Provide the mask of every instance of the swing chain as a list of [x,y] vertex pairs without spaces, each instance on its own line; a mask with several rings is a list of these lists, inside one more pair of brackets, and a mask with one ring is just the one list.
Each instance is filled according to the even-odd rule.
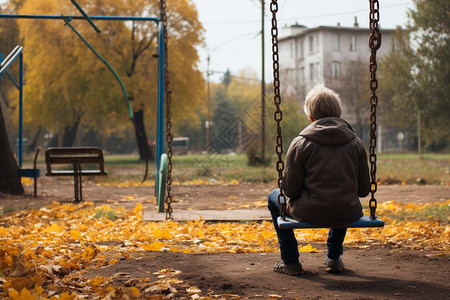
[[369,200],[370,216],[372,220],[376,219],[376,214],[377,202],[375,198],[375,193],[377,189],[376,171],[377,167],[376,165],[377,157],[375,153],[376,145],[376,113],[378,101],[378,97],[376,96],[376,92],[378,85],[378,81],[376,77],[377,64],[376,57],[377,51],[381,45],[381,34],[378,25],[380,15],[379,12],[379,4],[378,0],[370,0],[370,27],[371,33],[369,39],[369,46],[371,50],[370,61],[369,67],[371,76],[370,81],[370,88],[371,92],[370,101],[370,138],[369,151],[370,173],[371,180],[370,183],[370,187],[371,199]]
[[282,157],[283,151],[281,128],[282,112],[280,108],[281,100],[280,89],[279,66],[279,59],[278,34],[278,30],[276,13],[278,12],[278,5],[277,0],[272,0],[270,4],[270,10],[272,14],[272,26],[271,30],[272,42],[273,74],[274,79],[273,83],[274,87],[274,103],[276,107],[274,114],[274,118],[277,124],[276,149],[276,154],[278,155],[278,159],[276,163],[276,169],[278,173],[278,185],[280,192],[278,196],[278,202],[280,206],[280,214],[283,219],[285,219],[286,211],[286,205],[284,193],[282,187],[284,164]]
[[171,206],[173,200],[171,194],[171,189],[172,183],[171,179],[172,165],[172,145],[173,137],[171,133],[171,126],[172,128],[170,111],[171,97],[171,92],[169,89],[170,80],[169,79],[168,56],[167,44],[168,44],[167,24],[166,5],[166,0],[160,0],[161,10],[161,21],[163,25],[164,53],[164,82],[165,92],[166,114],[166,131],[167,129],[166,140],[168,145],[167,154],[168,158],[166,190],[167,194],[165,201],[166,205],[166,219],[173,219],[173,210]]

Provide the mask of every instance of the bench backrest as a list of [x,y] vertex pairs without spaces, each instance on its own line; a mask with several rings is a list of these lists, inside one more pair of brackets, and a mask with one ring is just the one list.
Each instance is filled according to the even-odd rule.
[[98,168],[101,174],[105,173],[104,169],[104,165],[103,150],[97,147],[59,147],[55,148],[51,147],[46,150],[45,154],[47,170],[48,175],[52,174],[52,165],[57,164],[77,164],[80,166],[83,164],[95,164]]

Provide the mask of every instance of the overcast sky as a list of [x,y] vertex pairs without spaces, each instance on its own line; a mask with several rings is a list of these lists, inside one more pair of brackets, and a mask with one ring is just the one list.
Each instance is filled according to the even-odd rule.
[[[200,49],[199,53],[201,58],[200,68],[206,75],[208,52],[210,56],[210,71],[223,72],[229,69],[233,75],[245,68],[252,68],[260,79],[261,73],[261,0],[193,0],[199,12],[199,18],[205,29],[206,49]],[[297,23],[310,28],[318,26],[336,26],[339,22],[342,27],[352,27],[356,16],[360,27],[369,28],[369,0],[279,0],[278,26],[291,25]],[[395,28],[400,25],[404,27],[407,22],[406,10],[414,8],[412,0],[391,0],[387,1],[380,1],[380,28]],[[266,0],[265,27],[266,82],[272,80],[270,25],[271,26],[270,0]],[[220,80],[222,75],[219,73],[210,77],[215,81]]]

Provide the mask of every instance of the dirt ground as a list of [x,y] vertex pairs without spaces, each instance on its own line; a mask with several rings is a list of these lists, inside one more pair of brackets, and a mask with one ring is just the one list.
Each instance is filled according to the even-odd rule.
[[[236,295],[243,299],[297,298],[302,299],[450,299],[450,268],[448,255],[438,255],[430,251],[412,251],[383,244],[369,243],[366,249],[345,248],[343,258],[347,270],[344,274],[334,275],[326,273],[323,266],[325,255],[323,251],[316,253],[302,253],[300,259],[307,273],[301,277],[293,277],[272,272],[272,267],[279,258],[279,253],[252,253],[190,254],[167,252],[150,252],[140,253],[138,257],[125,259],[113,265],[98,269],[89,270],[83,275],[89,277],[114,275],[114,285],[121,285],[133,278],[147,278],[157,280],[155,273],[162,269],[171,269],[182,271],[173,276],[180,281],[196,287],[201,290],[200,296],[221,295],[225,298],[232,298]],[[250,208],[263,206],[268,193],[274,188],[274,184],[257,184],[202,185],[198,186],[173,186],[173,194],[176,201],[173,205],[174,215],[179,210],[195,209]],[[106,186],[86,180],[83,184],[83,196],[85,201],[91,201],[98,205],[108,204],[112,206],[134,207],[138,203],[144,203],[144,210],[156,209],[153,186],[132,186],[128,187]],[[26,195],[16,196],[0,194],[0,207],[7,209],[40,208],[54,201],[71,201],[73,197],[73,181],[69,178],[52,178],[44,176],[38,179],[38,198],[33,198],[33,186],[26,186]],[[378,187],[377,198],[379,202],[390,201],[423,203],[444,201],[450,199],[450,186],[390,185]],[[190,299],[190,294],[182,291],[182,282],[172,286],[178,289],[177,298]],[[312,246],[320,250],[326,250],[326,243],[313,243]],[[162,294],[169,294],[171,290],[166,290]]]

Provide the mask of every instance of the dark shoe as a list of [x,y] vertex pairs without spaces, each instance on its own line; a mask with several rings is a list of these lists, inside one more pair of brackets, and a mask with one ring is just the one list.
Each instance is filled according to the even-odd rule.
[[287,264],[282,260],[281,260],[275,264],[273,268],[274,271],[279,273],[286,274],[292,276],[299,276],[305,274],[305,272],[302,267],[303,266],[299,263],[293,264]]
[[327,259],[325,263],[326,268],[326,272],[332,273],[335,274],[343,272],[345,269],[344,265],[341,259],[342,258],[335,259],[331,259],[327,257]]

